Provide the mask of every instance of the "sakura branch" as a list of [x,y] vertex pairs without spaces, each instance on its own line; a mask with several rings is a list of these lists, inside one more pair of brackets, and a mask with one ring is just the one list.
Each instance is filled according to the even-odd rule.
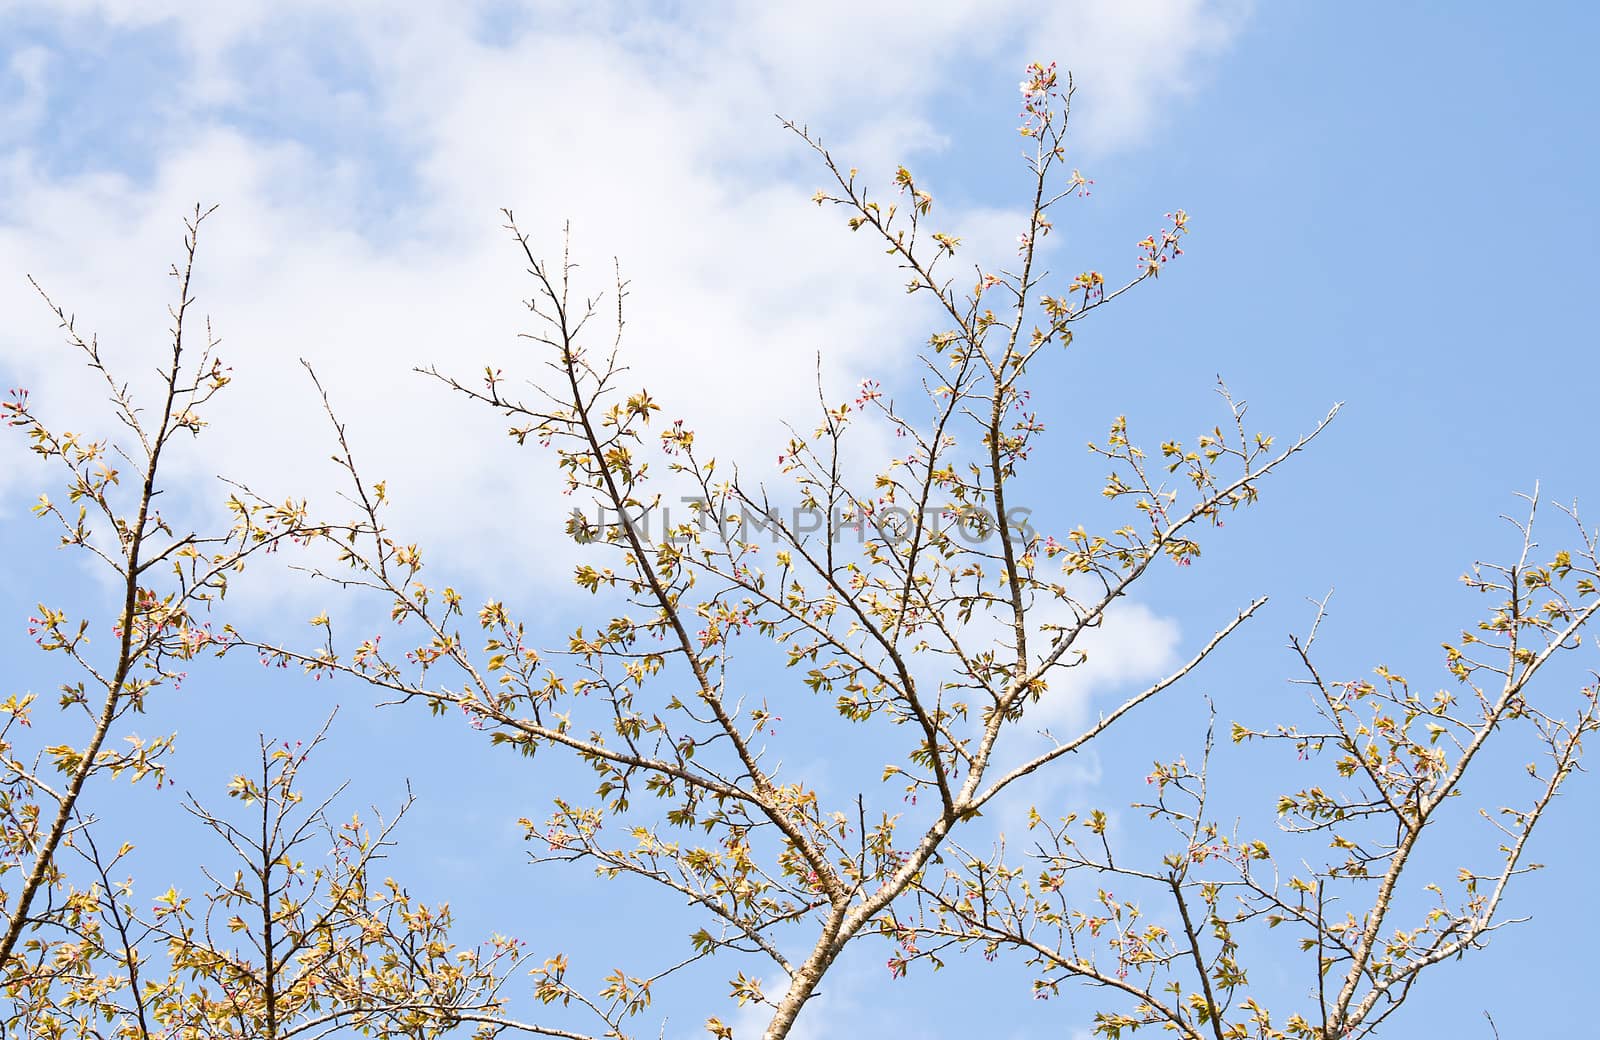
[[[309,568],[317,578],[385,600],[398,629],[340,643],[329,613],[318,614],[319,646],[240,637],[268,663],[359,677],[394,702],[421,702],[527,754],[566,753],[595,772],[594,798],[559,797],[550,813],[521,820],[541,865],[587,864],[604,877],[633,876],[704,917],[681,957],[650,973],[617,972],[593,992],[568,981],[564,959],[540,985],[540,999],[600,1015],[617,1037],[678,968],[712,956],[733,962],[733,1001],[766,1008],[768,1040],[782,1040],[851,943],[899,935],[902,907],[924,896],[924,879],[997,795],[1088,742],[1189,676],[1261,603],[1244,608],[1174,673],[1112,711],[1075,741],[1040,749],[1028,734],[1029,711],[1091,653],[1089,636],[1160,560],[1185,566],[1201,552],[1198,530],[1257,500],[1259,483],[1309,444],[1333,414],[1285,450],[1246,429],[1243,404],[1223,393],[1229,419],[1188,447],[1170,438],[1160,448],[1165,473],[1153,472],[1119,420],[1101,454],[1114,466],[1104,493],[1134,518],[1102,536],[1077,528],[1052,538],[1018,519],[1012,494],[1045,425],[1031,402],[1034,384],[1052,385],[1050,347],[1072,348],[1074,323],[1158,273],[1180,253],[1187,215],[1140,243],[1140,273],[1113,291],[1096,271],[1060,281],[1042,265],[1053,207],[1087,192],[1087,177],[1062,174],[1072,84],[1035,65],[1024,92],[1028,212],[1015,269],[977,267],[967,292],[947,272],[961,239],[933,226],[934,197],[904,166],[892,178],[905,203],[880,203],[801,126],[784,123],[817,153],[835,185],[815,199],[847,210],[850,228],[869,232],[910,276],[909,291],[933,295],[940,324],[922,358],[922,400],[906,406],[871,381],[850,401],[819,396],[816,427],[794,430],[779,452],[779,486],[751,480],[704,448],[687,422],[660,424],[658,396],[629,382],[623,361],[627,284],[619,274],[602,292],[581,289],[568,247],[547,261],[507,211],[507,228],[529,279],[531,382],[488,364],[476,380],[426,368],[425,374],[505,418],[512,440],[551,452],[576,503],[565,528],[583,554],[573,579],[604,611],[554,647],[538,648],[503,596],[476,609],[481,650],[471,644],[466,596],[456,583],[423,578],[423,551],[387,526],[388,484],[363,477],[342,424],[332,420],[354,516],[316,522],[337,564]],[[808,725],[831,715],[864,729],[888,760],[836,805],[788,764],[802,759]],[[864,483],[851,476],[860,426],[881,423],[909,448]],[[753,665],[765,643],[790,670],[783,676]],[[664,502],[694,500],[688,521],[668,523]],[[815,530],[782,516],[790,501],[819,519]],[[725,1038],[732,1028],[713,1013],[706,1029]],[[1179,896],[1194,900],[1192,883],[1180,876]]]
[[[96,777],[162,780],[173,737],[140,738],[127,731],[128,721],[157,689],[183,681],[182,663],[225,642],[203,615],[227,593],[229,578],[251,558],[299,535],[301,515],[295,503],[246,505],[230,500],[231,525],[209,535],[177,527],[160,509],[163,461],[187,439],[201,434],[212,398],[231,382],[227,369],[215,356],[210,324],[195,348],[191,288],[201,227],[214,211],[197,208],[185,224],[182,263],[171,268],[176,290],[167,356],[158,373],[154,410],[144,410],[129,386],[114,376],[95,337],[79,332],[76,319],[39,290],[71,347],[104,381],[114,419],[133,440],[127,445],[47,426],[26,390],[14,390],[0,408],[6,424],[22,431],[34,452],[65,476],[66,503],[41,495],[33,512],[59,527],[62,547],[85,553],[108,572],[119,591],[120,607],[112,618],[76,617],[41,602],[28,630],[41,650],[64,658],[58,711],[41,713],[33,695],[11,695],[0,707],[0,783],[9,795],[0,806],[0,862],[21,873],[21,886],[1,892],[0,976],[10,985],[29,986],[27,958],[18,957],[29,936],[61,928],[68,910],[53,899],[63,877],[57,857],[74,833],[84,788]],[[90,638],[110,631],[111,652],[95,652]],[[133,470],[133,481],[124,482],[123,467]]]

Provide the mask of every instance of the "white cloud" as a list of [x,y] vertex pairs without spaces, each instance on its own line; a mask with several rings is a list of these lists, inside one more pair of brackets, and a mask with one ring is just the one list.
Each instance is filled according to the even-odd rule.
[[[1057,739],[1068,740],[1090,723],[1090,704],[1097,696],[1103,703],[1109,693],[1132,692],[1169,673],[1176,664],[1181,631],[1175,621],[1160,616],[1143,604],[1124,598],[1110,604],[1099,624],[1079,634],[1070,652],[1045,674],[1049,689],[1028,709],[1024,727],[1029,733],[1049,730]],[[946,619],[946,625],[968,654],[981,647],[997,647],[1002,660],[1014,656],[1015,639],[1005,607],[976,612],[965,624]],[[1060,634],[1060,630],[1072,625],[1075,615],[1065,603],[1041,597],[1027,610],[1029,659],[1039,663]],[[947,675],[942,660],[926,655],[918,664],[927,668],[926,674],[915,676],[925,690]],[[1071,582],[1067,589],[1084,602],[1092,602],[1098,590],[1088,583]]]
[[[1090,698],[1109,689],[1131,691],[1133,684],[1143,686],[1167,674],[1176,665],[1180,631],[1175,621],[1159,616],[1144,605],[1133,601],[1118,601],[1108,609],[1101,624],[1080,636],[1074,651],[1062,659],[1071,666],[1053,670],[1049,676],[1049,689],[1027,715],[1030,726],[1054,730],[1057,737],[1069,739],[1088,722]],[[1033,612],[1035,624],[1066,624],[1071,620],[1065,613],[1042,607]],[[1047,646],[1049,635],[1041,639],[1036,636],[1034,646]],[[1071,664],[1081,652],[1081,663]]]
[[[21,276],[29,270],[103,338],[108,357],[126,373],[144,374],[160,346],[180,216],[198,199],[225,203],[203,246],[199,306],[214,317],[239,379],[187,474],[243,476],[264,490],[329,493],[328,437],[296,360],[306,356],[322,373],[372,474],[388,477],[412,531],[426,542],[483,547],[460,561],[489,573],[536,580],[565,567],[566,555],[538,549],[566,513],[543,464],[495,435],[502,422],[460,405],[409,369],[428,361],[468,375],[489,361],[535,371],[515,335],[528,321],[517,302],[530,291],[495,209],[512,204],[550,256],[569,217],[586,292],[608,289],[613,254],[633,281],[625,359],[668,409],[747,461],[769,459],[786,417],[808,422],[816,352],[824,352],[833,387],[904,371],[926,315],[901,297],[897,272],[805,200],[822,176],[770,117],[775,110],[806,118],[869,171],[903,152],[945,147],[934,102],[975,82],[1005,78],[1036,52],[1076,65],[1090,106],[1084,135],[1093,147],[1124,146],[1147,132],[1165,99],[1187,88],[1197,63],[1225,43],[1239,12],[1180,0],[1148,5],[1070,4],[1042,17],[1021,2],[979,10],[966,3],[819,4],[796,10],[760,4],[703,4],[669,25],[647,4],[544,3],[506,19],[493,7],[224,3],[70,0],[47,6],[52,17],[141,27],[171,22],[193,61],[186,79],[163,86],[162,149],[148,179],[117,173],[117,162],[64,174],[24,147],[0,169],[9,222],[0,226],[0,366],[57,414],[83,413],[84,385]],[[273,63],[235,60],[293,44],[298,37],[341,40],[336,52],[364,62],[365,97],[343,83],[321,95],[304,65],[274,97],[283,134],[251,137],[229,114],[264,91]],[[949,217],[979,242],[1007,242],[1015,214],[978,210]],[[47,60],[31,51],[13,60],[35,89],[71,90],[45,75]],[[15,441],[0,442],[0,495],[17,468]],[[363,119],[372,142],[327,135]],[[319,122],[318,107],[337,103],[339,119]],[[320,132],[293,133],[297,119]]]
[[[1250,0],[1158,0],[1152,3],[1127,4],[1081,1],[1049,5],[1038,26],[1034,41],[1061,41],[1061,67],[1072,69],[1081,89],[1075,109],[1081,142],[1094,151],[1120,149],[1144,142],[1159,126],[1161,108],[1194,90],[1207,63],[1227,47],[1252,6]],[[1047,43],[1045,58],[1057,57]]]
[[5,99],[0,108],[0,141],[11,142],[37,127],[45,108],[45,79],[50,60],[49,50],[38,46],[29,46],[17,50],[8,59],[4,73],[0,75],[0,97]]
[[[1107,609],[1100,624],[1082,633],[1060,665],[1047,672],[1048,688],[1038,702],[1030,705],[1021,724],[999,745],[990,773],[991,781],[1058,743],[1072,740],[1139,691],[1172,672],[1178,664],[1181,635],[1179,624],[1130,599],[1119,599]],[[1008,786],[985,811],[994,834],[1024,831],[1030,807],[1037,807],[1046,817],[1079,806],[1079,796],[1099,783],[1103,769],[1097,744],[1092,743],[1077,753],[1066,756]],[[1028,611],[1030,658],[1040,660],[1057,635],[1046,627],[1070,625],[1073,612],[1059,601],[1040,600]],[[1008,622],[992,613],[980,613],[954,631],[965,647],[1014,647]],[[939,680],[939,662],[925,659],[916,663],[928,671],[917,678],[926,686]],[[1094,588],[1073,582],[1068,589],[1087,601],[1093,598]],[[1141,710],[1160,710],[1157,702]],[[1122,725],[1138,725],[1130,719]]]

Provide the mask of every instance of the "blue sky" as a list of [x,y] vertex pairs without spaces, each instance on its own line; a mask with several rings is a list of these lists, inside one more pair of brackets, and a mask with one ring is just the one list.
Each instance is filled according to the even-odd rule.
[[[197,200],[223,204],[203,252],[200,293],[239,376],[228,411],[175,473],[175,494],[201,509],[220,471],[276,493],[330,494],[326,437],[296,359],[314,360],[409,526],[464,585],[524,606],[555,640],[584,607],[562,585],[573,556],[548,547],[564,513],[545,467],[505,445],[493,418],[458,406],[408,371],[431,360],[466,370],[513,355],[523,287],[495,210],[511,205],[544,242],[570,217],[579,255],[601,273],[615,254],[634,283],[629,362],[702,437],[753,467],[769,463],[821,347],[835,388],[869,375],[903,387],[927,322],[878,253],[805,201],[823,174],[770,115],[802,119],[879,184],[906,159],[974,249],[1004,258],[1019,226],[1014,89],[1026,60],[1054,60],[1078,73],[1080,166],[1096,185],[1057,217],[1057,267],[1132,271],[1133,244],[1179,205],[1193,214],[1186,255],[1159,280],[1089,324],[1039,395],[1052,433],[1034,478],[1036,512],[1093,516],[1101,467],[1079,449],[1122,412],[1149,443],[1212,425],[1218,374],[1282,437],[1309,428],[1335,400],[1347,403],[1335,427],[1188,571],[1159,579],[1108,653],[1104,700],[1196,643],[1255,594],[1274,600],[1174,703],[1123,731],[1050,798],[1118,803],[1151,758],[1193,749],[1200,691],[1228,718],[1268,722],[1297,706],[1285,636],[1310,621],[1307,599],[1335,590],[1325,641],[1330,670],[1355,677],[1380,662],[1440,682],[1438,644],[1476,616],[1456,579],[1472,561],[1514,551],[1504,513],[1537,481],[1549,499],[1599,501],[1592,414],[1600,372],[1588,317],[1590,250],[1600,222],[1589,51],[1600,17],[1576,2],[1518,19],[1498,5],[1093,3],[1055,5],[815,4],[802,16],[744,5],[454,4],[448,13],[359,5],[74,2],[0,7],[0,384],[29,386],[45,412],[76,421],[96,404],[22,276],[33,272],[136,374],[156,355],[181,215]],[[514,818],[540,814],[562,776],[479,751],[472,734],[402,709],[371,710],[366,690],[293,682],[232,667],[207,670],[153,719],[181,725],[180,788],[215,791],[261,730],[296,737],[342,702],[326,776],[358,776],[358,798],[392,803],[410,775],[421,799],[394,869],[431,893],[454,893],[465,931],[498,929],[604,956],[572,876],[524,865]],[[1599,791],[1581,776],[1544,826],[1535,858],[1551,865],[1516,897],[1533,922],[1501,934],[1485,954],[1437,972],[1393,1034],[1486,1036],[1485,1009],[1508,1035],[1583,1033],[1584,939],[1600,928],[1589,876]],[[941,1036],[1002,1006],[1017,1036],[1074,1035],[1089,1015],[1080,997],[1037,1006],[1000,971],[972,972],[980,1002],[953,1008],[924,980],[884,987],[876,954],[820,1008],[816,1034]],[[49,689],[56,681],[22,632],[42,596],[88,603],[101,594],[20,507],[49,486],[14,441],[0,443],[0,638],[8,687]],[[197,857],[167,802],[107,791],[107,812],[155,820],[150,869],[184,873]],[[237,609],[258,620],[309,617],[329,598],[281,574],[241,588]],[[1295,784],[1294,764],[1259,756],[1221,767],[1224,787],[1247,803],[1268,766],[1276,787]],[[714,976],[677,1006],[673,1034],[687,1036],[722,988]]]

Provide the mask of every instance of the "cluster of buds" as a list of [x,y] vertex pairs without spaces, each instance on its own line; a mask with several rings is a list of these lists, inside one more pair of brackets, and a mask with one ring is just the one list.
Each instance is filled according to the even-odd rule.
[[1079,274],[1070,285],[1069,292],[1082,292],[1084,306],[1104,298],[1105,288],[1104,276],[1096,271],[1088,271]]
[[1183,251],[1179,244],[1180,237],[1187,233],[1187,213],[1181,209],[1165,215],[1172,225],[1161,229],[1157,234],[1149,236],[1139,242],[1138,246],[1141,251],[1137,264],[1143,273],[1153,277],[1158,276],[1161,268],[1170,260],[1182,255]]
[[675,420],[670,430],[665,431],[661,434],[662,448],[663,452],[668,455],[673,455],[680,452],[687,453],[692,449],[694,433],[685,429],[683,420]]
[[1034,137],[1050,121],[1050,107],[1053,100],[1059,98],[1057,68],[1054,62],[1046,65],[1037,62],[1029,64],[1025,72],[1026,77],[1019,85],[1024,107],[1019,114],[1023,121],[1019,131],[1024,137]]
[[0,401],[0,416],[4,416],[5,425],[16,426],[26,425],[30,420],[27,408],[28,394],[27,389],[15,388],[8,392],[9,401]]

